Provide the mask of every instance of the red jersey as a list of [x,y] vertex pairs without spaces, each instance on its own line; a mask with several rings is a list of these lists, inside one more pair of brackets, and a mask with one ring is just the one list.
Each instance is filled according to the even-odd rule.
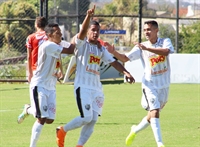
[[45,31],[39,31],[41,32],[36,32],[28,36],[26,42],[26,47],[30,50],[31,54],[32,65],[31,66],[32,70],[35,70],[37,66],[38,54],[38,49],[41,44],[46,40],[47,40],[47,35],[46,37]]
[[103,47],[105,45],[103,40],[99,39],[98,40]]

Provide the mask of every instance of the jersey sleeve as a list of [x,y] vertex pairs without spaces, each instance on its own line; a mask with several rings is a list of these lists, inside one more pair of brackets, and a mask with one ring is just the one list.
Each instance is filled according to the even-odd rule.
[[138,48],[140,47],[134,46],[131,51],[125,54],[129,59],[131,61],[139,59],[141,56],[141,50]]
[[60,44],[62,47],[69,48],[70,46],[72,44],[64,40],[62,40]]
[[101,59],[105,64],[107,64],[111,63],[115,61],[114,57],[106,50],[108,49],[104,49],[106,48],[102,46],[103,54],[103,55]]
[[51,42],[47,47],[46,50],[46,54],[52,56],[56,58],[60,58],[61,51],[63,50],[63,47],[55,43]]
[[31,35],[29,35],[26,39],[26,45],[25,43],[26,48],[30,49],[34,48],[32,46],[32,42]]
[[168,48],[170,51],[170,53],[174,53],[174,48],[172,44],[170,39],[169,38],[165,38],[163,42],[163,48]]
[[78,33],[75,37],[75,43],[77,48],[79,48],[84,45],[85,41],[86,43],[86,38],[83,40],[82,40],[78,38]]

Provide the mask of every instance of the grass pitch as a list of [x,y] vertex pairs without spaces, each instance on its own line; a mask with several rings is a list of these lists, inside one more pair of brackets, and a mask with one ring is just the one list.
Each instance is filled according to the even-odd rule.
[[[141,94],[141,83],[136,83],[131,85],[122,83],[120,80],[116,82],[103,82],[105,97],[105,101],[103,109],[103,113],[96,124],[94,132],[89,140],[84,147],[125,147],[125,139],[129,132],[131,125],[139,123],[146,114],[146,111],[142,109],[140,104]],[[166,146],[167,147],[200,147],[200,84],[171,84],[170,89],[169,101],[161,113],[161,123],[163,140]],[[17,116],[21,113],[23,105],[29,102],[29,89],[28,84],[4,84],[0,83],[0,147],[28,147],[30,140],[32,126],[35,120],[31,115],[21,124],[17,124]],[[63,85],[57,84],[57,111],[56,118],[53,124],[44,126],[38,142],[38,147],[56,147],[55,136],[55,128],[66,123],[78,115],[79,115],[74,98],[73,89],[73,85],[61,84]],[[131,147],[156,147],[156,145],[152,131],[150,127],[138,133]],[[65,147],[75,147],[81,130],[79,129],[68,132],[65,141]]]

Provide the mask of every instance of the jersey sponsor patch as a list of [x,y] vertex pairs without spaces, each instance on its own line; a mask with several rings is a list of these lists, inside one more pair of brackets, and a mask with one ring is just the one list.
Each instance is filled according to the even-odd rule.
[[150,58],[149,58],[151,66],[153,67],[157,65],[156,64],[162,63],[165,62],[166,58],[166,56],[160,55],[156,56],[154,56]]

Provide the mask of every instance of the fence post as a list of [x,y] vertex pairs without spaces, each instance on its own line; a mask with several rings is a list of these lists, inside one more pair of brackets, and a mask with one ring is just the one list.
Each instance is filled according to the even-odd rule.
[[178,43],[179,45],[179,0],[176,0],[176,38],[175,43],[176,41],[175,46],[177,54],[179,51],[178,47],[179,47]]
[[40,0],[40,11],[39,16],[43,16],[43,1],[45,0]]
[[139,27],[138,30],[139,28],[138,33],[138,40],[140,44],[141,42],[141,37],[142,23],[142,0],[139,0],[139,12],[138,13],[139,17],[139,21],[138,25],[139,23]]

